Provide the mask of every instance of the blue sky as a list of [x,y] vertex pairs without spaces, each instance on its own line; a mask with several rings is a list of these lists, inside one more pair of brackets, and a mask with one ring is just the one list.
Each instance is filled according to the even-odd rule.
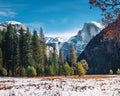
[[[15,20],[13,21],[18,21],[29,27],[31,31],[34,29],[38,30],[39,31],[40,26],[42,26],[44,31],[45,35],[50,36],[64,36],[68,35],[68,37],[72,35],[75,35],[80,28],[82,27],[84,22],[95,21],[100,22],[101,18],[100,14],[100,10],[95,8],[91,9],[90,10],[89,0],[0,0],[0,22],[10,21]],[[68,34],[69,32],[69,36]]]

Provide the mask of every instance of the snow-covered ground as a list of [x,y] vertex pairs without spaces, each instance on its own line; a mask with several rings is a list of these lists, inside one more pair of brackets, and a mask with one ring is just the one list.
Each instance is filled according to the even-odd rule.
[[75,79],[66,77],[58,78],[23,78],[14,78],[4,77],[0,77],[0,96],[120,96],[120,76],[113,76],[115,77],[103,78],[77,78]]

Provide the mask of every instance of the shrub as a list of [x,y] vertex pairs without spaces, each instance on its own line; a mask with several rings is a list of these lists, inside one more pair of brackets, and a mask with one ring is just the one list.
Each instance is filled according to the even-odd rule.
[[44,75],[44,67],[43,69],[39,67],[41,66],[38,64],[36,64],[36,65],[35,69],[36,67],[37,76]]
[[53,76],[55,75],[54,68],[51,64],[49,67],[49,74]]
[[71,69],[68,63],[66,62],[64,65],[64,75],[70,75],[71,73]]
[[0,75],[3,76],[7,76],[7,70],[5,68],[1,67],[0,68]]
[[70,68],[71,72],[70,76],[71,75],[74,75],[74,68]]
[[20,76],[26,76],[26,71],[24,67],[20,70]]
[[88,69],[88,64],[86,60],[84,59],[83,59],[80,61],[82,65],[86,72]]
[[32,77],[36,76],[37,74],[36,69],[32,66],[28,66],[27,69],[27,73],[26,71],[27,75],[27,76]]
[[120,75],[120,69],[118,68],[116,73],[119,75]]
[[113,70],[111,68],[109,71],[110,76],[111,75],[113,74]]
[[77,68],[77,73],[80,77],[80,75],[85,75],[86,74],[86,70],[85,70],[80,62],[78,62],[76,68],[77,66],[76,70]]
[[13,71],[9,70],[9,76],[12,76],[12,72]]

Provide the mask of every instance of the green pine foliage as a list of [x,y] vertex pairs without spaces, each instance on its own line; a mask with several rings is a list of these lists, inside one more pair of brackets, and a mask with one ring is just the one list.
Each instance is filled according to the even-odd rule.
[[36,69],[32,66],[28,66],[26,70],[27,76],[29,77],[33,77],[37,75]]
[[0,66],[0,76],[7,76],[7,70],[4,68]]
[[25,75],[26,77],[26,70],[23,66],[20,71],[20,76],[24,77]]
[[20,47],[20,66],[25,67],[26,67],[33,64],[34,61],[32,55],[32,37],[29,31],[29,29],[26,30],[28,31],[23,31],[25,30],[21,29],[20,34],[20,45],[19,43]]
[[59,65],[58,63],[59,66],[58,71],[58,75],[63,75],[64,61],[65,63],[64,56],[64,55],[62,51],[60,49],[58,61]]
[[49,74],[50,76],[54,76],[55,74],[54,66],[52,65],[50,65],[49,68]]
[[40,40],[38,36],[37,31],[34,30],[32,38],[32,43],[33,53],[33,57],[37,65],[38,64],[40,63],[41,53],[41,49]]
[[71,74],[71,69],[68,63],[66,62],[64,65],[64,75],[66,76]]
[[5,75],[12,76],[22,76],[22,77],[26,76],[31,77],[38,76],[42,76],[46,75],[47,76],[66,75],[72,75],[77,74],[81,75],[85,74],[88,68],[87,62],[85,60],[81,61],[81,64],[77,64],[77,57],[73,45],[71,45],[70,50],[71,53],[69,57],[67,58],[69,59],[67,63],[65,60],[65,58],[63,53],[60,49],[60,52],[58,56],[55,52],[55,51],[53,52],[51,51],[48,57],[46,54],[46,49],[45,38],[42,27],[41,29],[40,27],[40,36],[38,36],[37,31],[34,30],[33,35],[29,32],[29,29],[25,30],[21,29],[19,32],[14,29],[13,26],[10,25],[6,28],[8,29],[4,32],[0,33],[0,67],[0,76],[7,76]]
[[111,68],[109,71],[110,76],[111,75],[113,74],[113,70]]
[[70,68],[71,72],[70,70],[70,75],[74,75],[74,68],[72,67]]
[[76,67],[77,71],[77,73],[79,76],[87,74],[86,73],[86,72],[81,63],[79,62],[78,62]]
[[118,68],[116,73],[119,75],[120,75],[120,69]]
[[0,64],[2,67],[3,63],[3,58],[2,53],[2,49],[0,47]]
[[77,61],[77,57],[75,51],[73,44],[71,44],[70,47],[70,62],[72,67],[74,67],[75,66]]
[[40,41],[41,47],[41,51],[40,58],[41,56],[40,61],[40,65],[43,70],[45,67],[45,63],[47,63],[46,60],[47,62],[46,58],[47,59],[46,53],[46,49],[45,38],[44,33],[42,27],[40,29]]

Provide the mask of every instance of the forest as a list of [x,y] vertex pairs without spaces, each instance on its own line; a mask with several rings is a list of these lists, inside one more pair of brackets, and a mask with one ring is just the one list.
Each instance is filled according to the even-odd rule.
[[65,58],[63,53],[64,52],[60,51],[59,56],[54,52],[56,51],[49,53],[47,56],[47,46],[45,42],[45,38],[42,27],[40,30],[39,35],[38,32],[35,30],[34,30],[32,35],[29,29],[25,30],[21,28],[19,31],[14,28],[14,26],[10,25],[8,25],[7,29],[0,32],[0,76],[27,76],[31,77],[36,76],[48,76],[63,75],[67,76],[68,75],[82,75],[86,74],[88,67],[86,60],[82,60],[79,62],[77,62],[77,57],[73,46],[71,43],[70,49],[71,51],[70,56]]

